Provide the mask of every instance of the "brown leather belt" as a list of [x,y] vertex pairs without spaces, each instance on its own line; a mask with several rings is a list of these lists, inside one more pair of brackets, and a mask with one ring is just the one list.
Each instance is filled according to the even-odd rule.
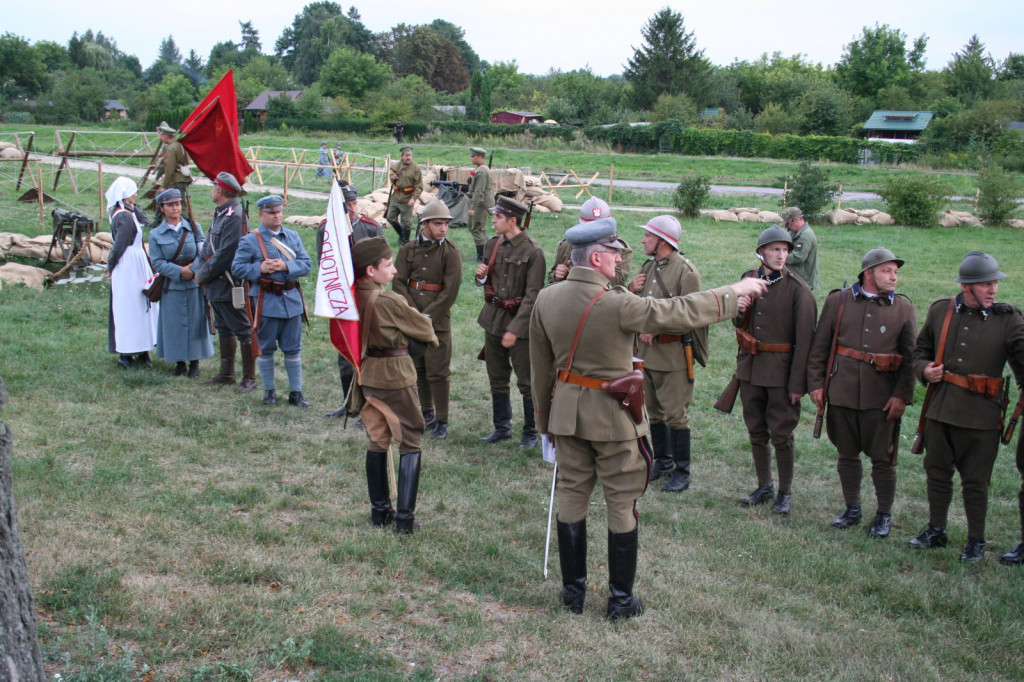
[[742,329],[736,329],[737,344],[751,355],[755,355],[759,352],[791,352],[793,347],[790,343],[764,343],[759,341],[752,335]]
[[488,302],[498,308],[508,310],[514,315],[516,310],[517,310],[523,301],[523,297],[519,297],[511,299],[501,299],[496,296],[488,298]]
[[266,292],[278,295],[282,295],[286,291],[294,289],[300,285],[296,280],[284,282],[263,277],[261,277],[258,283],[260,289]]
[[416,188],[412,186],[406,187],[398,187],[397,185],[393,185],[393,189],[408,195],[412,193]]
[[397,357],[405,356],[409,355],[409,349],[407,348],[381,349],[371,348],[366,351],[367,356],[376,358]]
[[942,380],[977,394],[985,395],[989,397],[997,397],[1002,389],[1003,378],[999,377],[989,377],[985,375],[975,374],[963,375],[946,371],[943,375]]
[[407,284],[410,288],[422,291],[440,292],[444,290],[444,284],[436,284],[419,281],[411,281]]
[[682,335],[668,334],[657,334],[653,339],[655,343],[663,344],[666,343],[678,342],[682,340]]
[[175,265],[182,266],[182,267],[191,265],[193,262],[193,260],[185,259],[181,259],[172,261]]
[[836,352],[838,354],[867,364],[874,365],[877,371],[882,372],[893,372],[899,369],[903,360],[903,356],[899,354],[894,354],[872,353],[837,345]]
[[574,374],[564,369],[559,371],[557,377],[559,381],[593,389],[602,390],[607,380],[598,379]]

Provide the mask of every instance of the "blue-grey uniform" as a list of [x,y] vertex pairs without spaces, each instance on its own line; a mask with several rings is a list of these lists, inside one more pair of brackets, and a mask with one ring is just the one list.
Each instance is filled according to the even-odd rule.
[[[200,225],[192,225],[182,217],[177,229],[164,221],[151,231],[148,240],[150,257],[155,271],[168,278],[161,301],[157,330],[157,356],[171,362],[188,362],[210,357],[213,353],[213,346],[207,323],[206,304],[199,286],[194,279],[182,279],[181,272],[185,266],[194,265],[204,241],[204,236]],[[179,242],[182,247],[178,253]]]
[[[270,404],[276,403],[273,358],[274,351],[280,347],[285,357],[285,367],[288,373],[290,393],[289,401],[297,405],[305,402],[301,395],[302,385],[301,360],[299,356],[302,346],[302,320],[305,308],[298,280],[310,272],[312,263],[298,234],[292,230],[281,228],[275,232],[262,223],[258,229],[241,239],[231,269],[233,276],[251,281],[249,295],[257,300],[255,317],[258,321],[257,335],[262,353],[257,361],[266,394],[263,402]],[[276,194],[257,201],[262,221],[265,211],[280,213],[283,200]],[[286,264],[287,270],[265,273],[260,270],[265,261],[279,259]],[[278,248],[272,240],[282,243],[291,253]]]

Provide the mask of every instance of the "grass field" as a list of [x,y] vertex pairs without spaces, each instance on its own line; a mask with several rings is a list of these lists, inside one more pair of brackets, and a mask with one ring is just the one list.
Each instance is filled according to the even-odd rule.
[[[698,370],[693,413],[693,488],[680,496],[651,491],[641,500],[641,556],[636,590],[649,607],[644,617],[612,626],[602,619],[607,582],[603,502],[595,495],[591,512],[590,595],[584,615],[575,617],[559,608],[557,553],[548,580],[541,578],[550,470],[537,454],[508,445],[482,446],[476,439],[490,430],[490,406],[484,369],[475,358],[483,337],[474,320],[482,302],[466,258],[464,286],[453,314],[455,348],[450,441],[425,444],[416,536],[402,538],[370,527],[363,470],[364,434],[321,416],[341,401],[335,358],[323,321],[314,320],[303,350],[306,393],[314,408],[263,407],[257,393],[243,396],[165,375],[168,367],[122,372],[106,349],[107,284],[65,286],[39,292],[6,285],[0,292],[0,372],[11,398],[2,415],[15,439],[15,491],[49,670],[67,680],[698,679],[1018,679],[1024,662],[1021,645],[1023,572],[994,560],[1020,540],[1016,493],[1020,482],[1010,448],[1003,448],[994,473],[989,516],[989,558],[975,566],[957,563],[966,529],[958,494],[950,515],[951,547],[917,554],[904,545],[928,520],[920,458],[908,453],[923,390],[905,418],[893,537],[873,542],[862,527],[839,533],[828,524],[842,506],[832,446],[810,436],[814,409],[804,400],[792,513],[787,519],[736,504],[756,485],[742,418],[710,409],[734,368],[735,346],[726,324],[712,328],[710,367]],[[855,278],[863,252],[882,243],[906,259],[900,289],[914,300],[921,322],[931,300],[957,291],[952,279],[962,255],[977,247],[994,253],[1007,274],[999,299],[1024,302],[1024,251],[1018,231],[994,228],[914,230],[899,227],[817,227],[823,283],[815,298]],[[684,249],[700,268],[706,286],[725,285],[754,263],[752,252],[762,225],[684,221]],[[536,215],[530,231],[550,256],[572,215]],[[620,234],[638,249],[645,213],[621,213]],[[320,213],[324,203],[306,200],[292,203],[287,213]],[[473,246],[466,230],[453,230],[451,237],[468,256]],[[211,204],[197,192],[196,207],[208,225]],[[217,371],[216,357],[202,362],[203,379]],[[874,511],[869,478],[864,487],[866,513]],[[308,250],[313,250],[313,230],[301,231]]]

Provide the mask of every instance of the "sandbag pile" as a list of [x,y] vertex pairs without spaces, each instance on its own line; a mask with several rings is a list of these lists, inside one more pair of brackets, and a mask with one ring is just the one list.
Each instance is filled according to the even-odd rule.
[[959,226],[980,227],[982,226],[981,220],[969,212],[947,210],[939,216],[939,224],[944,227],[955,227]]
[[1020,229],[1024,229],[1024,219],[1009,219],[1006,224],[1011,227]]
[[835,209],[824,214],[827,222],[832,225],[866,225],[870,224],[879,225],[894,225],[895,223],[890,214],[884,212],[876,209]]
[[5,263],[0,268],[0,283],[17,284],[22,284],[28,287],[39,290],[43,290],[45,282],[50,274],[46,269],[15,263]]
[[738,208],[723,209],[701,210],[702,216],[711,218],[718,222],[754,222],[780,224],[782,221],[780,214],[774,211],[764,210],[754,207],[738,207]]
[[9,160],[21,160],[25,158],[25,153],[18,149],[13,143],[2,141],[0,144],[0,159]]
[[[46,259],[53,235],[39,235],[35,237],[31,237],[18,233],[0,233],[0,259],[4,259],[9,255],[18,256],[28,258]],[[99,232],[93,235],[90,245],[90,258],[92,263],[106,263],[109,252],[112,247],[112,240],[110,232]],[[64,257],[59,246],[55,244],[49,255],[50,261],[64,262]]]

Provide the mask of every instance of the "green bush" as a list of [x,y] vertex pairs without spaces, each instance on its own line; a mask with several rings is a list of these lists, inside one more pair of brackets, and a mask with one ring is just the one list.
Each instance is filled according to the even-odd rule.
[[685,217],[699,217],[699,211],[705,204],[710,191],[710,178],[706,176],[697,174],[690,174],[683,177],[676,189],[673,196],[673,205],[682,212]]
[[10,111],[5,114],[4,117],[5,122],[9,124],[23,125],[36,123],[31,113],[23,111]]
[[788,182],[787,188],[781,206],[799,206],[806,215],[817,213],[823,208],[832,202],[838,191],[838,183],[830,181],[828,170],[815,166],[806,161],[802,161],[793,175],[779,179],[781,184]]
[[948,205],[947,195],[951,191],[948,185],[938,177],[920,176],[897,176],[886,180],[880,194],[888,205],[889,212],[896,223],[908,226],[933,227],[938,225],[937,214]]
[[981,170],[978,176],[978,209],[979,217],[987,224],[1004,224],[1020,207],[1017,200],[1024,192],[1020,179],[1015,176],[992,167]]

